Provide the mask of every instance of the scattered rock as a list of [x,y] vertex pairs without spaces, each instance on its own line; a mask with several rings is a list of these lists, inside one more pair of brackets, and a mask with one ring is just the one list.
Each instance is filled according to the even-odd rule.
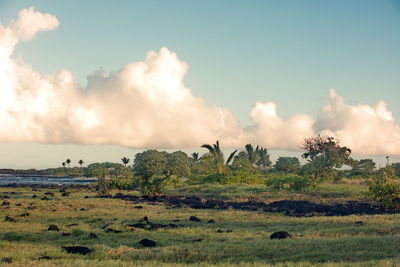
[[92,252],[92,250],[87,247],[79,246],[63,246],[62,249],[64,249],[67,253],[72,254],[79,254],[84,255],[88,254]]
[[201,238],[197,238],[199,239],[195,239],[194,242],[200,242],[204,240]]
[[143,209],[143,206],[136,206],[133,208],[138,209]]
[[37,198],[38,197],[35,193],[32,197],[33,198]]
[[1,198],[5,199],[9,199],[11,198],[7,195],[5,195]]
[[70,195],[70,193],[64,192],[60,195],[63,197],[66,197]]
[[363,225],[366,224],[362,221],[356,221],[355,224],[359,225]]
[[1,261],[3,263],[12,263],[12,258],[2,258]]
[[121,230],[117,230],[110,228],[109,228],[105,231],[108,233],[121,233],[122,231]]
[[30,215],[29,213],[23,213],[18,216],[22,217],[26,217]]
[[219,229],[214,232],[219,233],[229,233],[233,232],[233,231],[229,229],[227,230],[223,230]]
[[36,209],[36,207],[34,206],[30,206],[28,207],[27,208],[27,209],[32,210]]
[[156,246],[156,242],[152,240],[148,239],[143,239],[141,240],[140,240],[139,244],[145,247],[154,247]]
[[279,232],[274,232],[274,233],[270,235],[270,239],[285,239],[289,237],[291,237],[291,236],[288,232],[284,231],[277,231]]
[[96,234],[92,233],[90,233],[89,236],[89,238],[96,239],[98,239],[98,236]]
[[54,225],[51,225],[49,226],[47,231],[59,231],[59,230],[58,226]]
[[90,197],[88,196],[84,196],[85,199],[88,199]]
[[10,222],[14,222],[15,224],[16,220],[14,218],[7,216],[5,216],[5,220],[4,221]]
[[71,236],[73,234],[69,233],[62,233],[62,236]]
[[148,217],[146,216],[145,216],[140,220],[138,221],[141,222],[149,223]]
[[216,222],[212,219],[207,222],[207,223],[212,224],[210,223],[214,223]]
[[195,216],[192,216],[188,219],[191,221],[197,222],[201,222],[201,218],[200,220],[199,218]]
[[66,193],[66,188],[62,188],[58,191],[61,193]]
[[45,197],[41,198],[41,200],[46,200],[46,201],[50,199],[46,197],[48,196],[43,196]]
[[21,203],[17,203],[17,204],[15,205],[19,207],[23,205]]
[[85,208],[81,208],[80,211],[85,211],[87,209]]
[[78,224],[76,223],[71,224],[67,225],[67,227],[78,226]]
[[43,194],[54,197],[54,193],[52,192],[46,192]]
[[1,206],[9,206],[10,204],[10,202],[9,202],[5,200],[5,201],[2,202]]

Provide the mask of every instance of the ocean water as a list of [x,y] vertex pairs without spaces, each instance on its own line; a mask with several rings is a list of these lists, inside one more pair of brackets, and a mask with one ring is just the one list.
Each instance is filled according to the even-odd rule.
[[0,175],[0,185],[19,184],[25,184],[30,185],[37,184],[35,185],[46,184],[63,185],[84,184],[90,184],[96,181],[98,179],[92,178],[70,177],[58,177],[50,176],[28,175],[17,175],[12,174],[8,175]]

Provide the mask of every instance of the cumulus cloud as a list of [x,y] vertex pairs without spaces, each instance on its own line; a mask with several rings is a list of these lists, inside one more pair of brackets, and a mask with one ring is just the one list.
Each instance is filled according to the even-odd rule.
[[387,108],[386,102],[380,101],[373,106],[364,104],[352,105],[345,104],[343,97],[339,96],[334,90],[330,90],[328,103],[322,109],[316,128],[324,135],[328,135],[333,136],[341,140],[341,143],[351,148],[354,153],[362,155],[376,155],[383,154],[400,155],[400,126],[396,124],[395,119],[392,114]]
[[87,88],[81,88],[70,71],[64,70],[45,75],[37,72],[29,65],[20,60],[16,61],[11,58],[15,46],[20,41],[26,41],[34,37],[40,31],[52,30],[59,25],[57,18],[49,14],[43,14],[30,8],[19,12],[18,18],[10,23],[9,27],[0,25],[0,124],[0,141],[52,143],[109,144],[141,148],[183,148],[198,147],[202,144],[214,142],[219,139],[225,147],[241,147],[247,143],[259,144],[268,148],[287,149],[298,149],[303,139],[319,133],[332,135],[342,140],[343,144],[350,146],[355,152],[363,154],[400,154],[400,130],[384,102],[378,102],[375,106],[363,105],[352,106],[346,105],[341,97],[331,90],[329,101],[323,108],[320,115],[317,119],[305,114],[301,114],[285,119],[278,115],[276,103],[268,102],[257,102],[250,113],[253,126],[243,129],[237,120],[227,109],[209,105],[201,98],[193,95],[190,89],[182,83],[189,66],[166,48],[148,52],[143,61],[134,62],[114,72],[108,73],[101,69],[88,76]]

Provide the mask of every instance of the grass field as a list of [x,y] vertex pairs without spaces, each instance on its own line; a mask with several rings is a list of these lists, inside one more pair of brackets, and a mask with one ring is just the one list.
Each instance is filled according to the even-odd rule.
[[[2,200],[10,203],[1,206],[0,239],[0,264],[6,264],[7,258],[11,259],[13,266],[135,266],[178,266],[182,265],[201,266],[207,265],[226,266],[258,266],[262,265],[285,266],[400,266],[400,218],[400,214],[329,217],[290,217],[279,214],[258,211],[216,210],[196,210],[188,208],[169,208],[160,203],[139,204],[117,199],[84,198],[87,196],[96,196],[97,192],[87,189],[68,189],[71,195],[63,198],[58,189],[43,189],[33,192],[30,187],[25,188],[0,188],[0,195],[11,197]],[[268,201],[283,199],[305,199],[317,202],[331,202],[365,198],[366,187],[359,184],[322,184],[312,193],[300,194],[268,192],[264,186],[215,185],[195,186],[183,186],[169,190],[166,194],[194,195],[206,198],[241,201],[249,200]],[[137,222],[146,215],[151,222],[166,224],[172,223],[183,224],[182,228],[149,231],[125,226]],[[76,245],[88,247],[94,251],[87,255],[67,254],[61,246]],[[288,231],[293,238],[281,240],[272,240],[268,238],[274,231]],[[145,248],[137,243],[144,237],[158,242],[155,248]],[[54,196],[48,196],[49,200],[41,200],[45,192],[54,192]],[[51,224],[57,225],[60,231],[46,231]],[[189,221],[189,216],[196,216],[203,221],[199,222]],[[4,221],[5,215],[14,218],[16,222]],[[105,232],[109,228],[122,231],[121,233]],[[89,233],[96,234],[98,238],[90,238]],[[216,221],[212,224],[206,222],[211,219]],[[134,207],[139,205],[143,206],[142,210]],[[29,216],[19,216],[29,212]],[[48,259],[39,259],[47,255]],[[39,198],[32,198],[35,193]],[[138,192],[123,192],[133,194]],[[69,236],[62,235],[69,232]]]

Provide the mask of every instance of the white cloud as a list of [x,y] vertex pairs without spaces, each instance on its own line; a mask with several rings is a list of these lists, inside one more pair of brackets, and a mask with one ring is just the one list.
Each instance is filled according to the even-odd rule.
[[88,86],[84,91],[75,81],[74,75],[68,69],[45,75],[36,72],[25,62],[12,60],[11,56],[17,42],[32,39],[38,31],[52,30],[58,26],[57,18],[49,14],[43,14],[31,8],[20,11],[18,18],[7,27],[0,25],[0,125],[0,141],[52,143],[109,144],[141,148],[184,148],[197,147],[205,143],[212,143],[219,139],[224,147],[241,147],[247,143],[259,144],[268,148],[285,149],[298,149],[304,138],[312,136],[318,133],[333,135],[359,154],[400,154],[400,130],[384,102],[378,102],[375,106],[363,105],[346,105],[341,97],[331,90],[329,103],[323,107],[320,116],[317,120],[308,115],[301,114],[285,119],[278,116],[276,104],[269,102],[265,103],[257,102],[249,114],[254,125],[246,129],[241,128],[235,117],[227,109],[208,105],[202,98],[194,96],[189,88],[184,87],[183,80],[189,66],[177,58],[177,55],[166,48],[161,48],[159,52],[149,51],[143,61],[134,62],[110,74],[100,69],[88,77]]

